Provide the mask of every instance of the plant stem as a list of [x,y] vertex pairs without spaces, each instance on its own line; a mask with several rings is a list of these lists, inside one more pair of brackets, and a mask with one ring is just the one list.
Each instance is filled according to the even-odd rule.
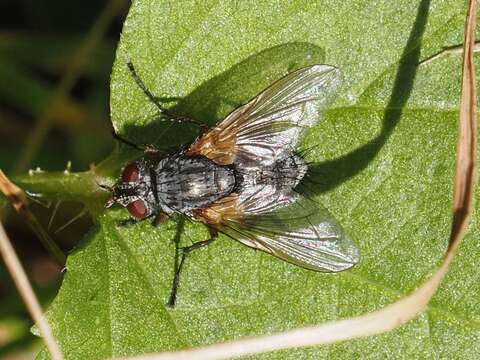
[[103,194],[99,188],[97,182],[105,181],[107,179],[99,178],[91,171],[72,173],[68,171],[60,172],[46,172],[39,170],[31,170],[28,175],[15,176],[12,180],[20,187],[27,192],[28,195],[33,198],[49,200],[63,200],[78,201],[84,203],[89,203],[93,201],[101,199]]

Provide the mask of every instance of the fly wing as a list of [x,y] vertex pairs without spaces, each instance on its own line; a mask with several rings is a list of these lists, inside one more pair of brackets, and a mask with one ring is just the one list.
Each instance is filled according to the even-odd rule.
[[337,272],[350,268],[359,261],[359,251],[355,244],[346,234],[338,222],[321,205],[294,192],[279,194],[272,200],[264,197],[260,189],[257,194],[244,198],[240,195],[231,195],[209,209],[205,209],[197,215],[221,232],[251,247],[257,248],[298,266],[317,271],[330,272]]
[[235,110],[214,128],[197,139],[190,147],[186,154],[195,155],[202,155],[221,165],[236,163],[242,163],[248,166],[260,163],[265,166],[273,164],[286,153],[291,153],[297,146],[304,129],[314,126],[319,119],[320,111],[328,107],[342,80],[340,69],[327,65],[315,65],[297,70],[287,75],[273,84],[248,103]]

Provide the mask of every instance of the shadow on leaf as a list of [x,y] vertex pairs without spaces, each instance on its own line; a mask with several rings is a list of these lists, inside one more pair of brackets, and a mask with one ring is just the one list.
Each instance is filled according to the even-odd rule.
[[384,112],[382,129],[380,134],[366,144],[348,154],[336,159],[323,162],[311,165],[308,180],[306,184],[308,192],[315,194],[321,193],[330,190],[346,181],[360,172],[373,160],[390,136],[397,125],[403,113],[403,109],[407,102],[413,88],[414,81],[419,63],[420,53],[422,40],[428,16],[429,0],[423,0],[420,4],[417,10],[417,15],[407,42],[402,53],[396,75],[390,99]]
[[[158,98],[159,101],[165,104],[175,102],[170,111],[177,114],[201,121],[211,126],[215,124],[237,107],[247,102],[275,81],[292,71],[307,66],[324,62],[324,50],[312,44],[296,42],[283,44],[270,48],[251,56],[235,65],[228,70],[212,78],[199,86],[184,98]],[[176,150],[181,145],[191,142],[199,133],[199,128],[194,125],[169,123],[158,118],[152,120],[146,125],[127,125],[122,134],[125,138],[144,143],[155,144],[159,149],[167,151]],[[141,77],[142,69],[136,69]]]

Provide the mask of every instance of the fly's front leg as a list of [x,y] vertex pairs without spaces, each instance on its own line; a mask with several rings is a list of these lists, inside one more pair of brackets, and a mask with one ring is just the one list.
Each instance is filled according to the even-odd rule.
[[117,226],[122,227],[129,227],[134,225],[139,221],[131,217],[126,219],[120,220],[118,221]]
[[155,214],[152,214],[140,220],[132,217],[126,218],[128,219],[119,220],[117,224],[117,226],[122,227],[127,227],[132,226],[140,222],[151,218],[158,215]]
[[149,144],[139,145],[132,142],[122,137],[114,131],[112,133],[113,137],[117,140],[135,149],[143,152],[148,156],[157,156],[161,152],[160,151],[155,145]]
[[165,212],[161,212],[157,214],[151,225],[158,226],[169,218],[168,214],[164,213]]
[[172,113],[166,109],[159,103],[157,99],[151,92],[137,73],[131,61],[130,60],[127,64],[132,76],[137,84],[149,99],[157,108],[160,114],[167,119],[179,123],[190,123],[194,124],[199,127],[204,131],[208,129],[208,125],[206,124],[190,118]]
[[218,232],[213,228],[209,227],[210,237],[208,240],[197,242],[189,246],[181,248],[182,252],[182,256],[179,264],[176,270],[174,278],[171,292],[170,297],[168,302],[168,306],[173,307],[175,306],[178,289],[179,286],[180,274],[187,256],[194,250],[202,248],[210,244],[218,238]]

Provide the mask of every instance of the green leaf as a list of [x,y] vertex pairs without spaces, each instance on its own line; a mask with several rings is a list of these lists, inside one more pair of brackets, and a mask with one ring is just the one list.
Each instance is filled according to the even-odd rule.
[[[312,189],[316,197],[338,218],[361,249],[361,262],[353,269],[340,274],[323,274],[305,270],[224,237],[189,257],[182,274],[177,308],[166,308],[174,271],[175,240],[182,245],[208,238],[206,227],[180,219],[169,220],[156,229],[146,222],[127,229],[115,225],[128,215],[124,209],[109,210],[98,217],[96,226],[68,258],[66,275],[61,290],[47,313],[67,359],[93,359],[177,349],[290,329],[369,312],[395,301],[419,285],[437,266],[446,248],[450,224],[461,64],[459,56],[446,56],[422,66],[417,63],[445,47],[461,43],[465,10],[463,2],[451,1],[347,1],[244,1],[240,2],[192,1],[174,2],[137,0],[132,5],[119,45],[111,83],[111,107],[114,125],[125,138],[141,143],[154,143],[166,149],[190,142],[199,131],[191,125],[178,126],[158,121],[156,110],[132,80],[125,63],[131,60],[150,90],[176,112],[213,124],[239,105],[247,101],[272,82],[292,70],[313,63],[329,63],[342,69],[346,80],[335,107],[326,113],[321,123],[306,136],[304,147],[315,146],[308,156],[319,179]],[[449,275],[427,310],[409,324],[384,335],[327,346],[290,350],[253,357],[262,359],[335,358],[474,358],[480,350],[479,269],[476,265],[478,226],[476,218]]]

